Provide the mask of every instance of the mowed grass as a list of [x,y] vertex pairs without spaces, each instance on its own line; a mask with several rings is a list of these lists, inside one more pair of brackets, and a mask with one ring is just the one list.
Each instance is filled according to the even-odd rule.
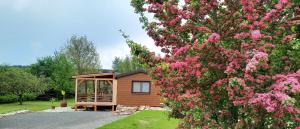
[[98,128],[99,129],[174,129],[176,128],[179,121],[180,120],[174,119],[169,119],[166,113],[162,111],[158,111],[149,110],[145,111],[142,111],[132,115],[113,122],[111,123]]
[[[24,100],[23,105],[19,105],[19,103],[18,102],[5,104],[0,104],[0,114],[11,112],[19,110],[23,110],[38,111],[48,109],[50,109],[52,105],[53,104],[49,101],[25,101]],[[68,105],[69,106],[73,106],[74,104],[74,99],[67,99]],[[56,107],[60,106],[60,101],[53,102]]]

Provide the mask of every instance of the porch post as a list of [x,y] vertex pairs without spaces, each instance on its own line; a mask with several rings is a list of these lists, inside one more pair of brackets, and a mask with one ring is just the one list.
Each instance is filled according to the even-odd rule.
[[94,82],[95,86],[94,84],[95,90],[95,98],[94,102],[97,102],[97,80],[95,78]]
[[75,84],[75,104],[77,101],[77,94],[78,90],[77,92],[78,88],[77,89],[78,85],[78,79],[76,77]]
[[83,80],[85,81],[85,95],[87,95],[86,100],[87,103],[88,101],[88,97],[87,84],[87,80]]
[[78,85],[78,79],[76,77],[75,82],[75,111],[77,111],[77,105],[76,104],[78,100],[77,101],[78,97],[77,99],[77,94],[78,90],[77,92],[78,88],[77,89]]
[[94,103],[95,101],[94,107],[94,111],[97,111],[97,104],[96,106],[97,98],[97,80],[95,78],[94,83],[95,92],[95,96]]
[[116,79],[113,79],[113,86],[112,84],[113,88],[112,87],[113,91],[113,98],[112,103],[115,105],[117,105],[117,93],[118,93],[117,89],[118,91],[117,86],[118,84],[116,83],[118,83]]

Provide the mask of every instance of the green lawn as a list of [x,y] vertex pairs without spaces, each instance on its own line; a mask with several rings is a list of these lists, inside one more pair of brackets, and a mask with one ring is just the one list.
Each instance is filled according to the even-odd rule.
[[139,112],[135,114],[121,119],[113,122],[109,124],[103,126],[97,129],[175,129],[179,121],[176,119],[168,119],[168,117],[166,113],[162,111],[156,111],[148,110],[150,111],[145,111]]
[[[19,103],[15,102],[17,103],[0,104],[0,114],[11,112],[19,110],[25,110],[38,111],[48,109],[50,109],[52,104],[51,103],[50,101],[25,101],[24,100],[23,105],[19,105]],[[70,99],[66,100],[68,101],[68,106],[73,106],[74,104],[74,99]],[[59,106],[61,102],[57,101],[55,102],[55,106]]]

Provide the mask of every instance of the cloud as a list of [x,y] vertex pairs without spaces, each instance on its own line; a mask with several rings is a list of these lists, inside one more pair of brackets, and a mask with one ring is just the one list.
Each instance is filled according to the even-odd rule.
[[[118,57],[123,58],[127,56],[125,55],[130,55],[130,49],[124,41],[119,42],[121,43],[113,44],[108,44],[107,43],[106,48],[101,48],[101,46],[97,46],[98,48],[98,50],[97,50],[100,54],[100,58],[102,66],[102,68],[107,69],[111,69],[112,67],[112,63],[115,57]],[[149,50],[155,52],[158,56],[158,54],[163,55],[160,51],[160,48],[156,46],[155,47],[154,41],[150,38],[146,36],[144,36],[133,40],[142,45],[147,47]]]
[[2,7],[6,7],[11,8],[16,11],[20,12],[25,10],[26,9],[30,8],[36,4],[38,2],[44,2],[46,1],[36,0],[2,0],[4,1],[0,1],[0,6]]
[[[151,50],[159,53],[160,49],[155,46],[153,41],[146,34],[138,20],[138,16],[130,5],[130,1],[128,0],[123,1],[117,0],[106,1],[100,0],[93,0],[89,1],[83,0],[0,0],[0,13],[3,17],[2,21],[0,34],[3,35],[0,42],[7,44],[0,50],[0,61],[12,64],[20,64],[27,65],[36,62],[36,58],[45,56],[52,55],[54,51],[58,49],[64,45],[67,38],[74,34],[81,34],[86,35],[91,41],[95,41],[101,60],[103,68],[111,68],[114,57],[120,57],[122,58],[130,54],[130,50],[121,35],[117,30],[121,29],[128,33],[133,40],[146,46]],[[153,16],[149,14],[150,20]]]
[[130,50],[126,43],[122,42],[124,43],[114,44],[107,44],[107,46],[102,48],[99,46],[98,45],[98,50],[96,50],[100,53],[100,57],[102,68],[107,69],[111,69],[112,67],[112,61],[113,61],[115,57],[119,57],[124,58],[125,56],[130,54]]
[[142,45],[147,47],[151,52],[155,52],[157,56],[158,55],[162,55],[163,53],[161,52],[161,48],[156,46],[154,43],[154,42],[150,37],[146,36],[147,37],[142,37],[138,38],[135,40],[136,42],[141,44]]
[[16,1],[13,6],[15,10],[20,11],[22,11],[27,8],[31,6],[32,4],[32,0],[16,0]]

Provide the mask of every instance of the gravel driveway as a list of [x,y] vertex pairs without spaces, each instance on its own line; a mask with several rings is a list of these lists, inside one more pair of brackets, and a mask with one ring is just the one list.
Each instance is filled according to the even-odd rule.
[[115,115],[111,112],[91,112],[85,111],[83,112],[60,112],[62,113],[37,112],[22,114],[15,115],[6,117],[0,119],[0,129],[93,129],[100,126],[120,118],[120,116],[116,115]]

